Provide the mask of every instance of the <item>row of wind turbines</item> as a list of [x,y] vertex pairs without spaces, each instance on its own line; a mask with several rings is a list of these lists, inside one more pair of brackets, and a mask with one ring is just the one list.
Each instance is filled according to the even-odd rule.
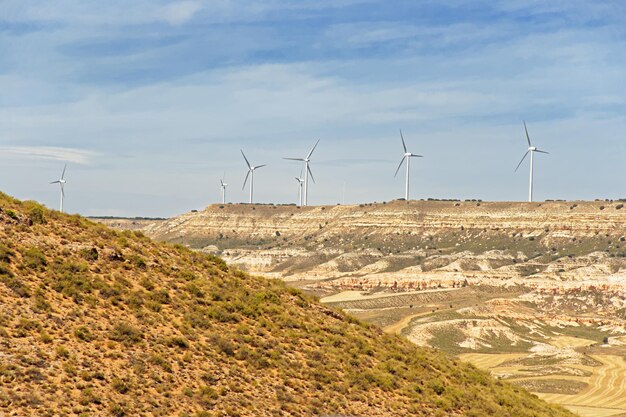
[[[308,191],[309,183],[309,176],[314,183],[315,181],[310,165],[312,155],[321,140],[318,140],[304,158],[282,158],[284,159],[303,163],[299,177],[294,177],[298,183],[298,201],[300,206],[307,206],[309,193]],[[530,169],[529,192],[528,202],[533,202],[534,153],[539,153],[548,154],[548,152],[539,149],[532,144],[527,127],[524,121],[524,129],[528,145],[528,149],[520,161],[515,170],[516,172],[530,153]],[[401,130],[400,131],[400,136],[404,152],[403,156],[395,172],[394,177],[395,179],[403,164],[406,164],[405,185],[405,200],[409,200],[410,170],[410,164],[411,158],[421,158],[425,156],[409,152]],[[241,153],[248,169],[242,188],[244,190],[249,178],[249,203],[252,204],[254,196],[254,174],[257,169],[267,166],[267,164],[257,165],[252,165],[249,161],[242,149]],[[51,182],[50,184],[59,184],[60,188],[60,211],[63,212],[64,208],[65,191],[64,190],[66,182],[65,177],[67,166],[66,164],[59,179]],[[220,180],[220,187],[222,204],[226,204],[226,189],[228,185],[223,176]]]
[[[300,206],[308,206],[308,194],[309,174],[314,183],[315,181],[310,167],[311,157],[319,143],[319,139],[304,158],[283,158],[283,159],[302,162],[304,165],[299,176],[295,178],[298,183],[298,201]],[[547,154],[549,153],[539,149],[532,144],[525,121],[524,122],[524,129],[528,145],[528,149],[520,161],[515,170],[516,172],[530,153],[530,170],[529,193],[528,201],[533,202],[534,156],[535,152]],[[416,154],[409,152],[401,130],[400,128],[400,136],[404,152],[403,156],[395,172],[394,177],[396,177],[402,165],[406,163],[405,188],[405,200],[409,200],[410,184],[410,164],[411,158],[423,158],[423,155]],[[250,178],[249,189],[249,203],[253,204],[254,186],[254,170],[267,166],[267,164],[257,165],[251,165],[244,152],[240,150],[248,169],[242,188],[244,189],[249,178]],[[228,185],[225,181],[225,175],[220,181],[221,199],[223,205],[226,201],[226,188]],[[304,178],[302,177],[304,172]]]

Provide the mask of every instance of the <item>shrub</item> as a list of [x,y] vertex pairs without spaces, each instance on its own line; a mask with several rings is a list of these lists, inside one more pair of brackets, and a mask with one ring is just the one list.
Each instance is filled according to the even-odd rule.
[[43,269],[47,265],[47,261],[45,256],[43,252],[38,248],[34,247],[25,251],[23,257],[25,266],[31,269],[38,270]]
[[84,248],[80,250],[80,256],[84,259],[88,261],[93,262],[97,261],[99,256],[97,249],[94,247],[90,248]]
[[124,322],[119,322],[113,329],[110,334],[109,339],[127,344],[134,344],[139,342],[144,338],[142,331],[128,323]]
[[29,211],[28,215],[29,219],[32,224],[45,224],[46,222],[43,209],[41,206],[37,205],[37,206],[32,207]]
[[31,294],[29,286],[23,282],[20,278],[16,277],[9,271],[5,273],[5,267],[0,264],[0,281],[2,282],[17,295],[23,298],[27,298],[31,296]]
[[189,347],[189,342],[183,337],[176,336],[168,339],[167,344],[170,347],[178,347],[183,348],[185,349]]
[[0,243],[0,262],[11,263],[11,258],[15,255],[14,251],[4,244]]
[[131,388],[131,383],[127,379],[123,379],[115,377],[112,381],[111,384],[114,390],[121,394],[125,394],[129,392]]
[[154,282],[150,280],[150,279],[146,277],[142,277],[139,283],[142,286],[147,290],[150,291],[154,290],[155,286]]
[[191,282],[186,285],[186,290],[193,295],[198,298],[200,298],[204,297],[204,293],[203,292],[198,286]]
[[70,354],[69,350],[65,347],[62,345],[58,345],[55,350],[56,354],[57,357],[62,358],[69,358]]
[[170,363],[163,357],[162,356],[157,354],[150,355],[149,362],[152,364],[156,365],[160,367],[167,372],[172,372],[172,368]]
[[137,255],[132,255],[129,259],[131,263],[132,264],[136,267],[140,269],[145,269],[147,266],[146,261],[141,257]]
[[171,302],[171,298],[168,291],[165,289],[160,289],[162,290],[153,291],[150,295],[151,300],[156,302],[160,304],[168,304]]
[[95,338],[88,327],[84,326],[79,326],[81,327],[76,328],[74,332],[74,335],[80,340],[89,342],[93,340]]
[[125,407],[121,404],[114,404],[109,407],[109,413],[114,417],[122,417],[126,416],[126,412]]
[[206,255],[210,261],[214,263],[218,268],[219,269],[225,272],[227,272],[229,268],[225,261],[219,257],[214,255],[208,254],[210,255]]
[[235,353],[235,345],[231,341],[220,335],[216,334],[211,334],[210,339],[211,343],[216,347],[218,351],[227,355],[228,356],[233,356]]
[[186,281],[193,281],[197,279],[197,277],[193,272],[186,270],[182,271],[178,274],[178,276],[179,278]]

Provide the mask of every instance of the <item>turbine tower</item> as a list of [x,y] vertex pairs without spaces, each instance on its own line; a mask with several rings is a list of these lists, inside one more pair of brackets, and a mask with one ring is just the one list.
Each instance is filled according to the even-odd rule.
[[417,157],[424,157],[421,155],[419,155],[408,152],[405,142],[403,138],[402,132],[400,129],[400,134],[404,151],[404,155],[394,175],[394,179],[396,177],[398,172],[402,165],[406,161],[406,173],[405,196],[405,200],[409,201],[410,167],[410,158]]
[[529,202],[533,202],[533,191],[534,157],[534,153],[537,152],[541,153],[548,154],[548,152],[541,150],[536,147],[532,145],[528,132],[525,121],[524,122],[525,132],[528,144],[528,149],[519,163],[515,170],[516,173],[528,154],[530,153],[530,169],[529,192]]
[[266,166],[266,164],[256,166],[252,166],[249,162],[244,153],[242,149],[241,152],[246,163],[248,167],[248,171],[245,178],[242,188],[242,191],[245,187],[246,183],[248,179],[249,176],[250,178],[250,182],[249,203],[251,204],[253,203],[254,171],[257,169]]
[[315,183],[314,177],[310,168],[311,155],[312,155],[320,140],[318,140],[305,158],[285,158],[283,159],[304,162],[304,183],[303,204],[300,205],[308,206],[308,180],[309,174],[314,183]]
[[222,179],[220,179],[220,183],[221,195],[222,204],[225,204],[226,196],[226,188],[228,185],[228,184],[224,182],[225,178],[225,173]]
[[61,193],[60,206],[60,210],[61,214],[63,212],[64,196],[64,186],[66,183],[66,179],[65,181],[64,177],[66,170],[67,165],[64,165],[63,171],[61,176],[59,180],[51,182],[50,184],[57,184],[57,182],[60,186]]
[[306,180],[302,178],[302,170],[301,173],[299,177],[295,177],[295,178],[298,183],[298,196],[299,206],[302,206],[303,204],[303,185],[305,181]]

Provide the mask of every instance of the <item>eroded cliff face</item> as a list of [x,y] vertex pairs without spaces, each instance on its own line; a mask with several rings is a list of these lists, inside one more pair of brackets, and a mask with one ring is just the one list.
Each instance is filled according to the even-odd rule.
[[506,280],[508,285],[548,280],[559,282],[593,280],[602,277],[622,277],[626,263],[626,211],[620,203],[592,202],[496,203],[479,202],[396,201],[391,203],[352,206],[305,207],[260,205],[213,205],[200,212],[187,213],[169,220],[145,225],[142,230],[156,239],[185,244],[197,249],[219,254],[229,262],[254,273],[295,281],[324,281],[319,285],[369,289],[380,285],[410,289],[435,286],[456,287],[467,280],[499,285]]

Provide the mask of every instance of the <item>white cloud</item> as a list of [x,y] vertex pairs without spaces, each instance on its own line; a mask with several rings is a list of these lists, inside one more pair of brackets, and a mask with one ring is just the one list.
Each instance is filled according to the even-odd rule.
[[202,9],[202,4],[198,1],[181,1],[165,6],[165,20],[174,25],[179,25],[184,23],[191,19],[196,13]]
[[34,159],[40,159],[62,161],[85,165],[89,164],[93,158],[99,155],[95,152],[86,150],[58,147],[32,146],[15,146],[11,147],[0,147],[0,157],[4,158],[11,157]]

